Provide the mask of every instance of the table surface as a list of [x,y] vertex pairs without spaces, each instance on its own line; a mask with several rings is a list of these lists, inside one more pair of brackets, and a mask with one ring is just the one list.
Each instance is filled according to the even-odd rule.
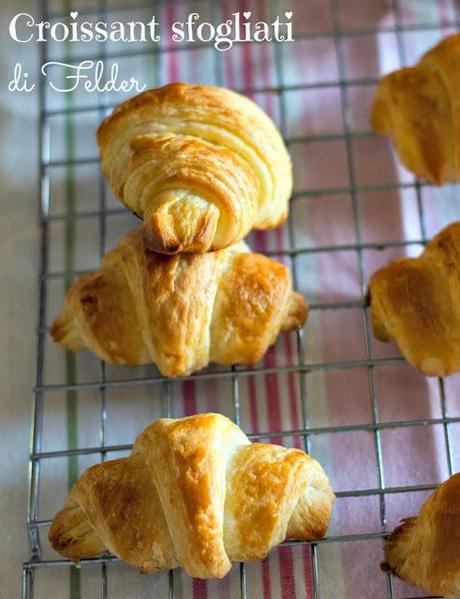
[[[27,501],[27,462],[29,447],[30,415],[32,402],[31,395],[35,372],[35,329],[37,316],[38,223],[37,214],[37,101],[35,94],[27,95],[8,92],[7,87],[15,62],[20,61],[29,72],[34,72],[36,55],[29,44],[14,44],[5,32],[0,38],[0,100],[0,123],[2,134],[0,149],[1,194],[0,243],[0,272],[1,282],[0,305],[0,329],[2,333],[0,341],[0,453],[1,457],[0,478],[0,529],[2,533],[0,569],[0,597],[11,598],[18,596],[22,561],[29,555],[25,528]],[[0,6],[0,18],[4,28],[18,10],[18,4],[12,0],[4,0]],[[32,0],[21,0],[21,9],[27,12],[36,11],[36,2]]]

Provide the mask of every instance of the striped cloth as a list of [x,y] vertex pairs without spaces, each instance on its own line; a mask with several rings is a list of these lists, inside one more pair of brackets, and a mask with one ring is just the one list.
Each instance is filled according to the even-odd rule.
[[[376,490],[380,484],[375,442],[381,442],[383,482],[387,488],[436,484],[449,475],[443,425],[384,428],[378,441],[368,428],[335,432],[330,429],[372,423],[372,395],[375,391],[377,417],[383,422],[442,418],[442,390],[448,416],[459,416],[458,377],[449,378],[443,390],[438,381],[426,380],[404,363],[383,363],[368,373],[365,359],[398,357],[397,347],[366,339],[362,292],[372,271],[396,256],[419,254],[420,241],[460,215],[460,197],[455,187],[415,189],[412,176],[399,165],[387,140],[369,136],[368,113],[377,77],[410,62],[452,29],[456,14],[453,1],[409,0],[397,3],[381,0],[304,1],[226,0],[220,3],[204,2],[165,3],[155,9],[163,28],[160,53],[106,59],[107,65],[116,60],[125,76],[136,76],[153,87],[177,80],[223,85],[246,92],[272,116],[287,137],[295,169],[295,191],[290,222],[274,231],[253,233],[248,240],[253,249],[273,254],[293,269],[298,289],[306,294],[313,308],[300,346],[296,334],[283,334],[261,363],[270,373],[221,378],[198,378],[183,382],[105,389],[108,418],[103,440],[107,445],[129,444],[149,421],[170,412],[175,417],[213,410],[235,417],[234,392],[238,392],[240,425],[247,433],[268,433],[269,441],[304,448],[304,437],[294,433],[305,426],[324,430],[309,437],[308,449],[325,467],[336,491],[364,491],[338,498],[329,535],[370,535],[350,541],[280,547],[263,561],[245,565],[244,574],[248,597],[255,599],[313,599],[316,587],[325,599],[377,599],[387,597],[387,578],[378,568],[382,555],[382,503]],[[50,272],[90,269],[98,265],[102,253],[136,222],[131,216],[112,211],[120,206],[107,191],[101,200],[98,165],[84,159],[97,156],[94,133],[102,114],[103,101],[114,103],[124,98],[123,94],[57,94],[47,89],[47,109],[93,106],[97,109],[51,118],[51,159],[61,164],[50,168],[51,190],[50,213],[60,216],[108,208],[111,212],[104,225],[97,217],[57,219],[50,231]],[[172,579],[177,599],[240,598],[242,573],[239,564],[221,581],[192,580],[180,570],[143,578],[120,563],[109,563],[105,573],[100,566],[42,570],[36,574],[36,597],[99,598],[106,575],[109,598],[166,597]],[[287,10],[294,10],[295,44],[240,44],[221,54],[210,48],[176,49],[168,41],[168,28],[193,10],[207,20],[222,21],[236,11],[250,10],[259,19],[270,20]],[[45,393],[44,450],[100,445],[100,395],[98,389]],[[104,367],[90,354],[73,356],[46,342],[45,383],[77,383],[151,376],[154,368]],[[42,473],[40,518],[52,518],[77,474],[102,457],[95,455],[45,461]],[[418,509],[429,491],[393,492],[385,496],[387,527]],[[48,44],[48,58],[76,59],[101,50],[83,44]],[[57,277],[48,287],[48,322],[58,313],[68,278]],[[152,9],[117,12],[118,2],[108,0],[109,19],[149,19]],[[414,596],[415,590],[394,580],[394,597]],[[357,361],[353,368],[319,368],[319,364]],[[294,371],[300,361],[316,366],[306,377]],[[107,54],[136,48],[111,44],[104,48]],[[64,1],[53,6],[66,12],[80,7]],[[459,468],[459,445],[453,446],[454,468]],[[458,425],[450,425],[450,438],[460,437]],[[361,259],[352,245],[365,244]],[[368,30],[368,34],[348,35],[346,30]],[[45,542],[44,557],[56,557]],[[347,146],[345,128],[355,136]],[[294,431],[289,436],[276,436],[281,431]],[[381,251],[375,244],[391,244]],[[391,184],[408,184],[398,190]],[[401,246],[404,239],[415,243]]]

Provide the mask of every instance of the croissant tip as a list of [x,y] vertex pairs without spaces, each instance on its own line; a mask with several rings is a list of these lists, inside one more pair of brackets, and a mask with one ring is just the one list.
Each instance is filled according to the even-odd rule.
[[282,331],[289,331],[301,328],[308,318],[309,312],[309,307],[304,297],[300,293],[293,291],[290,296],[287,314],[286,315],[282,324]]
[[57,343],[62,343],[66,336],[67,324],[60,315],[53,323],[50,330],[50,334],[53,340]]
[[372,301],[372,297],[370,284],[367,288],[366,293],[364,297],[364,307],[371,307]]
[[144,224],[144,243],[146,248],[157,253],[171,255],[175,255],[179,253],[205,253],[212,249],[217,249],[212,247],[213,242],[218,219],[218,214],[213,210],[205,213],[195,224],[194,233],[188,239],[184,238],[174,225],[174,219],[170,217],[167,213],[160,212],[152,214],[150,218]]
[[380,564],[380,568],[382,572],[393,572],[393,571],[390,565],[386,561],[382,561]]
[[144,244],[147,250],[160,254],[173,255],[178,254],[183,252],[183,248],[177,239],[173,240],[173,238],[159,237],[155,234],[150,227],[144,226]]

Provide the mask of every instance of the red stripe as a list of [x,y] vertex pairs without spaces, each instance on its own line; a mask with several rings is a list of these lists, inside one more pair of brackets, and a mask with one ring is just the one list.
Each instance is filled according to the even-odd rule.
[[313,597],[314,592],[313,577],[312,564],[311,551],[311,547],[306,544],[303,548],[303,566],[305,586],[305,597]]
[[[274,430],[278,431],[282,429],[281,403],[280,398],[279,377],[274,374],[266,374],[265,379],[265,384],[269,430]],[[294,599],[296,595],[294,576],[294,568],[292,547],[283,547],[279,552],[279,571],[281,595],[282,599]],[[296,414],[295,408],[296,402],[294,380],[293,376],[288,376],[288,387],[291,421]],[[268,69],[267,48],[263,47],[262,74],[264,84],[268,86],[270,81],[270,77]],[[276,355],[274,349],[270,348],[264,360],[264,365],[269,368],[276,366]],[[256,238],[258,247],[263,251],[267,251],[267,234],[259,233]],[[275,239],[279,250],[284,246],[284,230],[280,228],[275,231]],[[292,363],[293,354],[289,336],[286,336],[287,359]],[[259,19],[266,13],[264,0],[258,0],[257,6]],[[267,101],[266,106],[269,115],[273,118],[273,104]],[[263,576],[269,578],[269,570],[263,571]],[[250,80],[245,81],[245,87],[250,87]],[[252,66],[251,60],[245,60],[245,64]]]
[[184,407],[184,416],[188,416],[196,414],[197,408],[196,396],[196,392],[195,381],[191,380],[184,381],[182,386]]
[[270,567],[270,558],[268,557],[263,560],[261,566],[262,572],[262,576],[263,598],[261,599],[266,599],[271,597],[271,590]]
[[279,559],[280,581],[281,599],[294,599],[296,596],[296,592],[294,574],[294,570],[292,548],[288,546],[286,546],[279,549]]

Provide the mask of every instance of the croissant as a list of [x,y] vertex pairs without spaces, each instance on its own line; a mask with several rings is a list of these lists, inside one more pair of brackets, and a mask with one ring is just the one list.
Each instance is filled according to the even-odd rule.
[[104,361],[122,364],[155,363],[166,377],[187,375],[205,366],[211,361],[227,364],[253,364],[261,358],[280,332],[299,328],[307,318],[308,309],[304,299],[299,293],[293,292],[290,273],[285,266],[262,255],[252,253],[243,242],[216,252],[195,255],[185,254],[169,257],[144,250],[141,228],[127,234],[114,249],[104,257],[101,270],[81,276],[66,295],[63,312],[52,325],[51,334],[56,342],[68,349],[78,351],[88,348]]
[[440,485],[424,504],[418,516],[404,519],[401,525],[397,527],[386,542],[384,550],[385,558],[382,569],[391,570],[394,574],[416,586],[420,586],[431,595],[454,596],[460,595],[460,472]]
[[445,376],[460,370],[460,311],[459,307],[460,287],[460,220],[445,228],[427,244],[426,248],[419,258],[408,258],[395,260],[375,273],[370,279],[369,292],[373,330],[376,337],[382,341],[395,340],[407,361],[427,376]]
[[460,33],[446,38],[424,55],[417,66],[396,71],[383,78],[379,83],[371,112],[371,123],[374,130],[378,133],[388,134],[392,137],[401,160],[405,166],[419,177],[436,184],[460,180],[460,121],[458,121],[460,102],[458,92],[460,88]]
[[173,254],[181,252],[200,253],[227,247],[244,238],[250,230],[272,228],[286,219],[292,185],[292,168],[290,159],[281,137],[271,119],[249,99],[224,88],[177,83],[147,91],[121,104],[101,125],[97,134],[103,171],[109,180],[115,195],[131,210],[144,220],[145,246],[158,253]]
[[97,557],[108,550],[132,566],[146,573],[182,566],[190,576],[202,578],[222,577],[230,570],[231,562],[262,559],[271,549],[286,539],[314,540],[324,536],[330,519],[334,498],[328,479],[319,463],[302,451],[264,443],[251,443],[240,428],[224,416],[210,413],[179,419],[159,419],[146,428],[137,439],[129,457],[104,462],[88,469],[77,481],[70,492],[63,508],[54,518],[49,534],[50,543],[60,554],[75,561],[85,558]]

